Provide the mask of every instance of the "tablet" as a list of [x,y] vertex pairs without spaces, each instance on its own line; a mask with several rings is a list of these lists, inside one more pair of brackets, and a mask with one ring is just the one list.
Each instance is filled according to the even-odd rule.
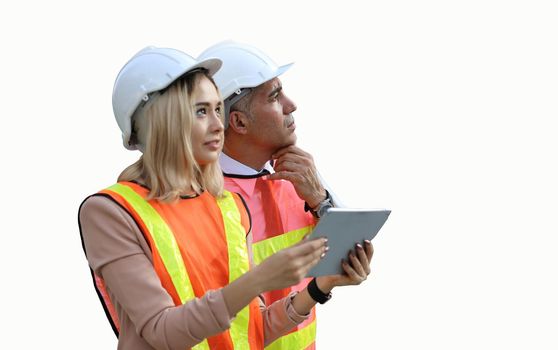
[[309,271],[308,276],[315,277],[325,275],[344,274],[341,264],[342,259],[348,259],[348,255],[351,250],[355,250],[356,242],[361,244],[365,240],[372,240],[377,234],[392,211],[384,209],[362,209],[340,208],[330,208],[325,215],[321,218],[311,234],[309,238],[327,237],[329,249],[325,256],[314,268]]

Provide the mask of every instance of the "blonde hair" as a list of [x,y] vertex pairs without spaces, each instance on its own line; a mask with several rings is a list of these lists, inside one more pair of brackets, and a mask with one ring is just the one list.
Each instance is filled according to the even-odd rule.
[[156,97],[152,104],[138,112],[144,114],[139,118],[133,118],[133,128],[136,135],[140,135],[146,138],[139,140],[143,147],[143,154],[138,161],[129,166],[120,174],[118,181],[131,181],[140,183],[146,186],[150,191],[147,199],[156,199],[166,202],[177,200],[180,196],[194,191],[198,194],[205,190],[217,197],[222,196],[224,180],[218,161],[201,166],[194,159],[191,141],[191,133],[193,124],[194,112],[192,96],[201,79],[205,77],[209,79],[218,90],[213,80],[205,71],[188,74],[178,80]]

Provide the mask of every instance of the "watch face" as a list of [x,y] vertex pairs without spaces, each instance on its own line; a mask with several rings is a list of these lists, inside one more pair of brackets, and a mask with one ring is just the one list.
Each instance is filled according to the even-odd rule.
[[[326,211],[330,208],[334,206],[333,205],[331,201],[331,197],[330,193],[326,190],[326,197],[323,201],[319,203],[316,209],[314,211],[312,208],[308,207],[315,218],[320,218],[328,212]],[[305,203],[305,209],[306,211],[306,206],[309,204]]]
[[329,199],[320,204],[320,206],[317,211],[317,213],[318,217],[322,217],[327,213],[328,209],[332,208],[333,206],[329,200]]

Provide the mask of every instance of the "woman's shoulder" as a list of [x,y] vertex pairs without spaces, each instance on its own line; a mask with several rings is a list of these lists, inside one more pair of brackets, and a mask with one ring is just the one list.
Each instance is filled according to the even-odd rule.
[[140,253],[144,253],[149,249],[148,245],[145,241],[139,228],[129,213],[115,201],[106,195],[100,194],[95,194],[86,198],[82,203],[80,207],[78,217],[80,233],[83,247],[91,266],[95,271],[105,265],[126,256]]
[[89,196],[84,199],[81,204],[79,210],[79,214],[80,218],[85,215],[95,215],[107,212],[111,212],[116,211],[123,210],[116,202],[109,197],[100,193],[96,193]]

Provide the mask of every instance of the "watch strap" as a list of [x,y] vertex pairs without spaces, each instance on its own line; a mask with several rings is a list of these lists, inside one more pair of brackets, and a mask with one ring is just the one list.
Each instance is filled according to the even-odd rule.
[[329,208],[333,207],[332,198],[329,192],[330,191],[325,190],[326,194],[326,198],[321,202],[314,208],[310,207],[305,201],[305,205],[304,209],[306,212],[310,211],[313,215],[314,217],[319,218],[323,217],[323,216]]
[[309,284],[308,283],[307,289],[310,296],[313,300],[321,304],[323,304],[329,300],[330,300],[332,296],[331,292],[327,293],[327,294],[322,292],[318,287],[316,282],[316,278],[313,278]]

